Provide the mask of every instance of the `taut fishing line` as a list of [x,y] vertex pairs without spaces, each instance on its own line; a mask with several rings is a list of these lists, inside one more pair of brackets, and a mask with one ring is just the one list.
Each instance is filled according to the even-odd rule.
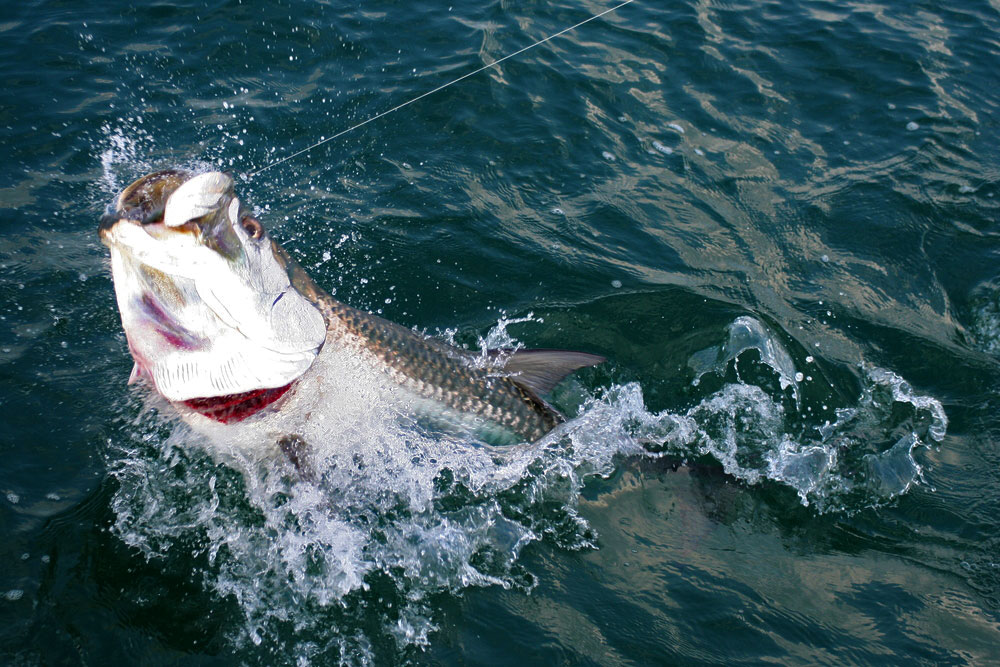
[[583,25],[617,10],[636,0],[626,0],[619,4],[592,16],[578,23],[546,37],[538,41],[444,84],[422,94],[392,108],[372,116],[361,122],[296,152],[268,164],[258,169],[244,174],[244,179],[249,179],[265,170],[293,159],[340,137],[373,121],[383,117],[424,98],[434,94],[450,86],[487,69],[497,66],[504,61],[571,31]]

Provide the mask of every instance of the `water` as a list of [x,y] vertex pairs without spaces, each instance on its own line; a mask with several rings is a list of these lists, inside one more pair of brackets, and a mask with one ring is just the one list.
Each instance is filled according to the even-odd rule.
[[266,447],[223,449],[179,425],[162,404],[124,383],[131,369],[96,222],[120,188],[150,170],[174,166],[251,171],[605,9],[596,4],[251,3],[230,2],[131,5],[37,2],[8,7],[1,14],[5,167],[0,168],[0,404],[4,417],[0,438],[0,657],[7,664],[668,663],[721,662],[986,663],[1000,656],[1000,420],[1000,300],[996,94],[1000,10],[992,4],[639,2],[240,184],[273,235],[340,299],[471,349],[518,346],[580,349],[608,356],[608,364],[576,374],[551,397],[570,421],[538,443],[499,448],[426,430],[365,399],[368,384],[335,385],[311,437],[321,444],[315,481],[302,481]]

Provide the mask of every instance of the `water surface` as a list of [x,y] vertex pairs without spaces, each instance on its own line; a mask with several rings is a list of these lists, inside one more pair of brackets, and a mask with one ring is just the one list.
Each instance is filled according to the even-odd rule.
[[[216,453],[126,380],[131,367],[95,225],[119,190],[141,174],[168,166],[250,172],[603,10],[601,3],[270,2],[73,3],[42,0],[6,7],[0,15],[4,165],[0,169],[0,454],[0,656],[10,664],[661,663],[987,663],[1000,647],[1000,310],[997,89],[1000,13],[995,3],[637,2],[241,183],[241,192],[273,235],[337,298],[459,345],[578,348],[608,356],[608,364],[579,373],[551,396],[570,421],[540,443],[503,449],[407,429],[378,412],[325,431],[323,483],[300,484],[281,460]],[[331,420],[361,394],[342,384]]]

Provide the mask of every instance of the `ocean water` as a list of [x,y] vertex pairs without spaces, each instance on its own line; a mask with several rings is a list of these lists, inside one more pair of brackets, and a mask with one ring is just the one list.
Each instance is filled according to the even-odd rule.
[[[32,2],[0,9],[0,126],[5,157],[0,172],[0,651],[2,664],[286,665],[371,664],[985,664],[1000,660],[1000,127],[1000,9],[995,2],[636,2],[283,163],[268,165],[612,6],[593,2],[226,2],[141,3]],[[577,373],[550,397],[569,420],[540,442],[501,447],[418,429],[367,401],[366,384],[332,371],[329,401],[309,436],[320,450],[316,480],[299,480],[284,462],[252,448],[221,450],[183,426],[142,386],[125,386],[131,366],[96,223],[122,187],[151,170],[176,166],[240,173],[239,190],[275,238],[339,299],[471,350],[512,346],[578,349],[605,355],[607,364]]]

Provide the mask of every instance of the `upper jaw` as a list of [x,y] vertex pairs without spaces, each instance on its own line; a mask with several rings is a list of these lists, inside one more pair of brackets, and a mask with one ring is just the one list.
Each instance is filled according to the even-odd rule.
[[[124,224],[134,224],[140,226],[148,224],[154,219],[148,214],[141,217],[137,214],[142,212],[137,209],[133,209],[129,211],[118,210],[104,214],[100,219],[98,230],[99,237],[104,244],[110,246],[114,241],[114,232],[115,228],[119,223]],[[162,209],[159,209],[159,215],[162,215]]]
[[107,235],[119,220],[119,216],[115,213],[107,213],[101,217],[98,228],[98,233],[101,240],[105,245],[108,245]]
[[239,206],[234,193],[235,182],[229,174],[218,172],[209,172],[195,175],[181,170],[162,170],[141,177],[124,189],[115,203],[115,210],[102,216],[98,228],[99,237],[107,246],[113,241],[111,232],[118,223],[134,224],[143,227],[153,224],[162,223],[169,228],[185,232],[193,232],[200,237],[211,234],[216,226],[224,222],[234,201]]

